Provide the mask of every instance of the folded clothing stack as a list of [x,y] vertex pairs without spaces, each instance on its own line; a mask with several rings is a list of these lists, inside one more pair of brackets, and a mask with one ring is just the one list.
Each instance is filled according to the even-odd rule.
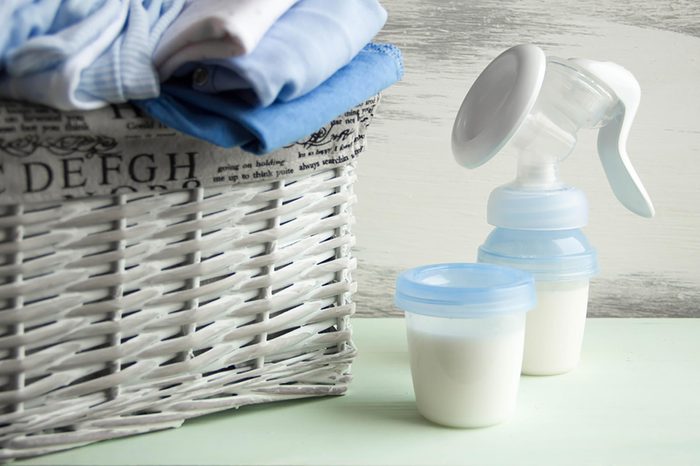
[[224,147],[240,146],[255,153],[266,153],[305,137],[336,117],[397,81],[402,75],[401,55],[393,45],[369,43],[386,21],[386,12],[376,0],[46,0],[6,0],[0,4],[0,21],[10,27],[0,30],[0,96],[42,103],[62,110],[93,109],[112,103],[132,101],[161,122],[184,133]]

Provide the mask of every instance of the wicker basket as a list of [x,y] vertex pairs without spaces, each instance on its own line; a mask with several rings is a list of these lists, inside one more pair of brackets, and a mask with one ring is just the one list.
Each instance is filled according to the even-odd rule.
[[0,207],[0,355],[0,459],[34,456],[98,441],[182,425],[183,419],[250,404],[346,392],[354,350],[348,320],[354,309],[350,296],[354,292],[351,221],[354,167],[352,162],[297,179],[159,193],[138,193],[72,201],[19,204]]

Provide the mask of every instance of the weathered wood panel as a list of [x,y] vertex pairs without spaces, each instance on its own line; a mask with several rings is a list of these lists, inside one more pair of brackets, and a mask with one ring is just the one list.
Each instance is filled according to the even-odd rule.
[[578,147],[561,168],[565,180],[587,191],[591,207],[591,221],[586,233],[599,251],[602,273],[592,284],[590,314],[600,316],[700,316],[700,2],[693,0],[629,1],[619,0],[588,1],[540,0],[507,1],[385,0],[391,18],[378,40],[391,41],[403,48],[406,65],[405,80],[386,92],[359,170],[357,220],[359,275],[358,313],[369,315],[391,313],[395,277],[399,270],[425,263],[449,261],[474,261],[476,249],[492,228],[485,223],[485,203],[492,188],[513,178],[515,159],[500,155],[476,172],[462,169],[452,159],[449,142],[452,120],[469,86],[488,62],[506,47],[527,41],[542,46],[548,54],[564,57],[574,56],[616,61],[635,73],[643,89],[642,103],[629,142],[629,153],[655,204],[658,216],[651,220],[637,218],[616,202],[595,154],[595,131],[582,133]]

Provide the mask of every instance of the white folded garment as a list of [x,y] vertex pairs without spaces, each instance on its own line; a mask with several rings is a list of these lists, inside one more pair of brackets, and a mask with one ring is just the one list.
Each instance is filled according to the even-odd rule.
[[243,55],[252,51],[273,23],[298,0],[189,0],[183,11],[164,33],[153,55],[153,60],[158,70],[161,80],[169,78],[175,70],[185,63]]

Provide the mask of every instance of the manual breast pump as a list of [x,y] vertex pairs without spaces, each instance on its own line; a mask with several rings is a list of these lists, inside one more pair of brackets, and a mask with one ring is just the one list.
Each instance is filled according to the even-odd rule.
[[542,50],[532,45],[519,45],[504,52],[489,64],[474,83],[462,103],[453,126],[452,148],[456,161],[471,170],[487,162],[507,144],[518,152],[517,173],[515,180],[494,190],[488,199],[487,220],[495,228],[478,251],[478,261],[509,266],[531,272],[535,277],[538,303],[537,308],[527,314],[523,373],[534,375],[560,374],[574,369],[579,361],[584,330],[590,279],[598,270],[596,253],[581,230],[588,222],[588,204],[584,192],[562,182],[559,177],[559,163],[569,155],[576,144],[578,131],[583,128],[599,128],[597,145],[599,157],[614,194],[628,210],[645,217],[653,217],[654,209],[650,199],[630,161],[626,148],[629,132],[640,101],[640,86],[631,73],[616,63],[577,59],[547,58]]

